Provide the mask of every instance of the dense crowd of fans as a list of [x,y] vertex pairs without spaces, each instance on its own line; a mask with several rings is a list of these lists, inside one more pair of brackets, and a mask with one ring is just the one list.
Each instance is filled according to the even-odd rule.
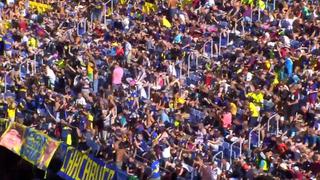
[[41,1],[53,8],[47,9],[32,8],[28,1],[16,1],[9,4],[0,3],[1,14],[0,69],[2,94],[0,99],[1,117],[44,131],[49,135],[77,148],[85,153],[90,153],[108,162],[112,162],[136,179],[197,179],[258,178],[299,179],[320,179],[320,105],[318,100],[320,81],[320,8],[319,1],[206,0],[151,0],[121,1],[105,2],[99,0],[87,1],[53,0]]

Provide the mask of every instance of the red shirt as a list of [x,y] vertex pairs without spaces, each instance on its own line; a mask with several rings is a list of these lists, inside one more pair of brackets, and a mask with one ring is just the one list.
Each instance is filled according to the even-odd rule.
[[206,75],[205,80],[205,82],[206,86],[210,86],[212,81],[212,76],[210,75]]
[[119,56],[123,56],[124,55],[124,51],[122,47],[118,47],[116,50],[116,55]]
[[285,153],[286,152],[288,148],[287,148],[286,144],[282,143],[278,145],[277,148],[277,149],[280,153],[281,154]]
[[26,32],[28,25],[26,21],[22,20],[19,22],[19,27],[21,32]]

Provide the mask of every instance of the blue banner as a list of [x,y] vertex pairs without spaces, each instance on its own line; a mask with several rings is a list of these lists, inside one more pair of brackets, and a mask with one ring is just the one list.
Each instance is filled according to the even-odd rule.
[[65,154],[63,164],[58,175],[63,178],[69,180],[76,180],[80,179],[87,180],[115,180],[120,178],[121,179],[127,179],[127,174],[123,172],[118,170],[116,166],[110,165],[105,164],[102,160],[87,155],[82,153],[71,147],[68,147]]

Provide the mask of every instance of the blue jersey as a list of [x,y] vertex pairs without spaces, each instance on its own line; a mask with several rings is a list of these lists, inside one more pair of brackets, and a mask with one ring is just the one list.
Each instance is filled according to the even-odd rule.
[[3,37],[4,45],[4,49],[7,51],[12,50],[12,44],[14,41],[11,34],[7,33],[9,34],[7,34]]
[[160,176],[160,165],[159,161],[155,161],[151,164],[151,168],[152,172],[151,178],[159,178]]
[[293,72],[293,63],[291,59],[289,58],[287,58],[285,62],[285,66],[287,73],[287,74],[290,78]]

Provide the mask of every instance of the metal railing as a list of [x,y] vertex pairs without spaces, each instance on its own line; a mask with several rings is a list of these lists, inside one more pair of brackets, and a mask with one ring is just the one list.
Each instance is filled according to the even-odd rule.
[[226,37],[226,41],[227,41],[225,45],[222,45],[222,41],[223,35],[222,34],[224,33],[220,33],[219,36],[219,44],[218,51],[218,55],[221,55],[221,48],[225,48],[228,47],[230,39],[230,36],[229,29],[227,29],[226,32],[227,33],[225,39]]
[[151,99],[151,84],[149,82],[148,86],[147,95],[148,99]]
[[181,79],[183,75],[183,66],[184,60],[180,60],[179,63],[179,78]]
[[212,161],[216,161],[214,160],[218,159],[218,156],[221,155],[220,160],[221,162],[220,167],[222,170],[222,165],[223,167],[222,162],[222,161],[224,157],[224,155],[223,151],[220,151],[214,155],[212,159]]
[[90,16],[89,30],[92,31],[93,31],[94,27],[94,17],[92,12]]
[[24,81],[22,77],[23,77],[23,74],[22,69],[24,65],[26,69],[26,73],[25,75],[31,74],[29,75],[35,75],[36,73],[36,60],[28,60],[24,61],[24,62],[20,64],[19,68],[19,72],[20,80],[23,81]]
[[195,60],[195,68],[196,72],[198,70],[199,62],[199,57],[196,52],[190,52],[188,56],[188,78],[190,74],[191,65],[191,61],[194,60]]
[[[273,118],[274,120],[274,117],[275,117],[279,114],[276,113],[274,114],[268,119],[267,124],[267,131],[269,134],[270,130],[270,122]],[[275,119],[276,121],[276,135],[280,134],[279,133],[279,118],[277,118]]]
[[206,51],[206,47],[209,42],[210,44],[210,55],[209,53],[208,57],[213,57],[213,44],[214,46],[213,40],[208,40],[210,41],[205,42],[203,46],[203,55],[206,56],[207,52]]
[[242,146],[243,142],[242,139],[238,139],[237,141],[233,142],[230,146],[230,155],[229,159],[230,157],[229,163],[230,161],[230,165],[231,163],[232,165],[233,157],[235,157],[235,154],[233,150],[235,149],[233,149],[236,144],[239,143],[239,147],[238,145],[239,149],[239,156],[241,156],[242,152]]
[[10,73],[14,70],[11,70],[5,73],[4,82],[4,92],[6,95],[7,91],[7,85],[8,87],[7,83],[7,79],[9,74],[10,76]]
[[[77,35],[80,36],[81,36],[87,32],[87,20],[85,19],[81,19],[79,23],[78,22],[76,27],[77,29]],[[80,30],[78,29],[83,28],[83,34],[80,34]]]
[[258,145],[256,146],[260,147],[261,130],[260,123],[258,126],[252,129],[249,133],[248,142],[248,147],[250,152],[251,150],[252,135],[254,132],[257,132],[258,140]]
[[111,13],[112,16],[114,12],[114,3],[113,1],[115,0],[110,0],[105,3],[104,4],[104,16],[103,14],[104,21],[104,25],[107,25],[107,16],[109,15],[108,12],[109,14],[108,9],[108,5],[110,5]]

